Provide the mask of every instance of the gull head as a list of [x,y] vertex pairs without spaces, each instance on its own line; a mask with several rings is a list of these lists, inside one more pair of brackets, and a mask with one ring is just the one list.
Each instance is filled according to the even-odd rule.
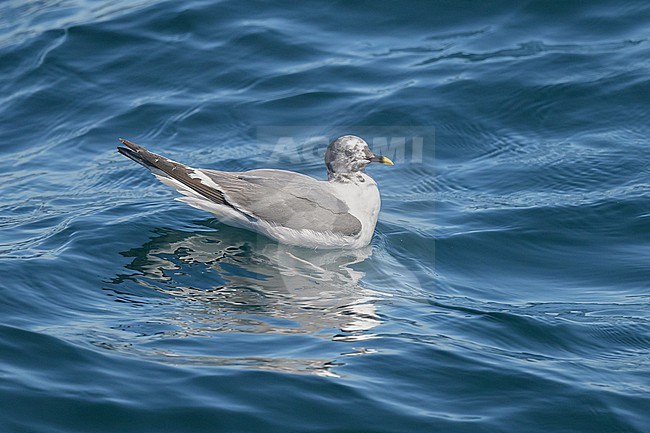
[[330,143],[325,153],[325,163],[327,167],[329,179],[352,179],[358,174],[364,172],[366,166],[372,162],[377,162],[393,166],[393,162],[388,158],[384,156],[374,154],[369,148],[368,144],[360,137],[352,135],[346,135],[338,138]]

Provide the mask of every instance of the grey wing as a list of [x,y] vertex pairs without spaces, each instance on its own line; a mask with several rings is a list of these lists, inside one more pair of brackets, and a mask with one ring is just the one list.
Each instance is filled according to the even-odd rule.
[[361,227],[360,221],[349,213],[349,209],[345,203],[332,194],[327,183],[293,172],[278,170],[255,170],[247,172],[235,173],[210,170],[200,170],[218,185],[228,201],[249,215],[266,221],[274,225],[294,229],[308,229],[320,232],[330,232],[353,236],[359,234]]

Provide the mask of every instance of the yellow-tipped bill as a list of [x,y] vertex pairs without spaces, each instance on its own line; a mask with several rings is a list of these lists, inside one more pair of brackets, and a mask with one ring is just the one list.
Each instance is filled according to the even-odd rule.
[[373,154],[369,159],[370,162],[377,162],[388,165],[394,165],[393,161],[387,157],[386,156],[376,155]]

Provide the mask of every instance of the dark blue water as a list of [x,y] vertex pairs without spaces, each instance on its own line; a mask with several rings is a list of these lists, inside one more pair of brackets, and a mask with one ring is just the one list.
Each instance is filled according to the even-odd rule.
[[[316,2],[6,0],[0,3],[0,427],[1,432],[335,432],[644,432],[650,426],[650,33],[650,6],[644,1]],[[281,167],[324,178],[322,151],[327,140],[346,133],[360,134],[397,164],[369,169],[381,188],[383,204],[375,237],[367,250],[318,252],[284,247],[254,234],[222,225],[208,214],[173,200],[178,195],[114,150],[120,135],[187,164],[226,170]]]

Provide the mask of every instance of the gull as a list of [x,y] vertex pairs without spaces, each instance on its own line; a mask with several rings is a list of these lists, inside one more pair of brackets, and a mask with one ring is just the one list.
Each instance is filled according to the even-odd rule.
[[117,147],[120,153],[149,169],[161,182],[175,189],[184,196],[176,199],[196,208],[212,213],[224,224],[250,230],[285,244],[313,248],[339,248],[354,249],[364,247],[370,243],[377,221],[381,202],[377,184],[364,170],[370,162],[394,165],[390,158],[372,153],[368,145],[362,138],[352,135],[344,135],[331,142],[325,153],[328,181],[320,180],[292,171],[273,169],[258,169],[240,172],[230,172],[190,167],[149,151],[135,143],[124,139],[118,139],[127,147]]

